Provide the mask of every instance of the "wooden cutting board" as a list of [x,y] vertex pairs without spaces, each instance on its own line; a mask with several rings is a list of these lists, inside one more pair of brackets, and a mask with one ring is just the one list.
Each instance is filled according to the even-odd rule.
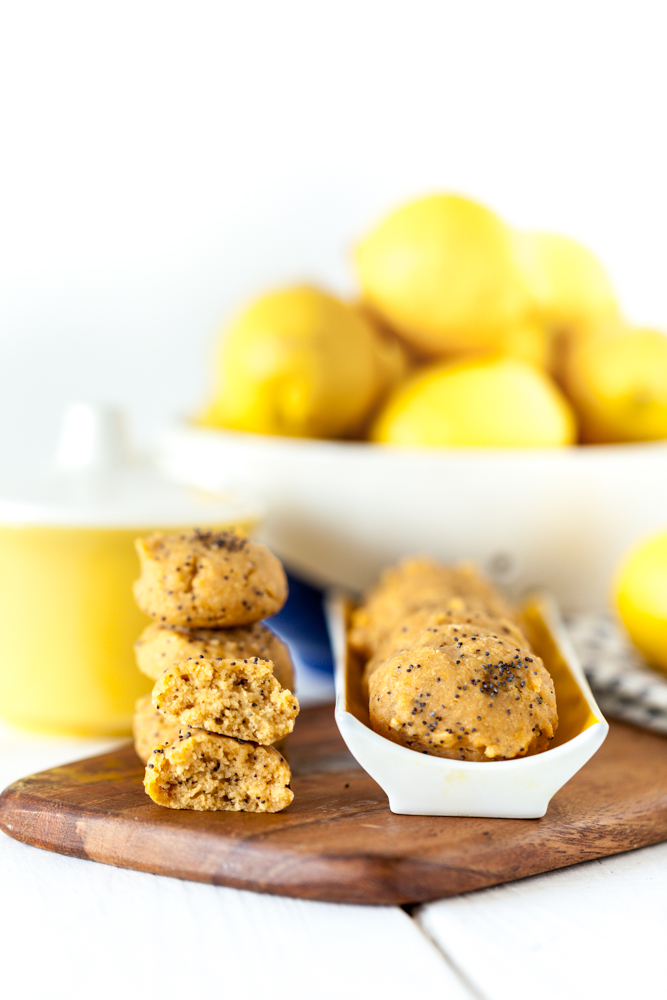
[[500,820],[393,815],[383,792],[349,755],[336,728],[332,705],[303,710],[289,748],[295,800],[287,811],[274,815],[174,811],[155,806],[142,790],[143,767],[131,747],[33,775],[13,784],[0,795],[0,828],[19,841],[60,853],[142,871],[258,891],[312,899],[360,903],[405,904],[445,897],[654,843],[667,839],[667,739],[618,723],[612,724],[608,739],[596,756],[555,796],[545,817],[538,820]]

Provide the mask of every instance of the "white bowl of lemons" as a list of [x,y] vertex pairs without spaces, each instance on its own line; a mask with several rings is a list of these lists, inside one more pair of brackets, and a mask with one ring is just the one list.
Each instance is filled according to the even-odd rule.
[[623,319],[603,267],[584,247],[562,236],[516,232],[486,208],[454,195],[437,195],[404,205],[378,224],[355,250],[361,302],[349,304],[313,286],[297,286],[268,293],[240,313],[224,332],[215,366],[216,384],[211,402],[196,421],[173,428],[164,437],[160,461],[170,475],[211,490],[242,489],[265,504],[264,538],[295,569],[319,583],[364,588],[385,564],[422,551],[447,561],[474,557],[495,580],[518,590],[547,585],[566,609],[606,604],[611,573],[622,553],[639,537],[667,524],[664,496],[667,471],[667,337],[660,332],[632,329]]

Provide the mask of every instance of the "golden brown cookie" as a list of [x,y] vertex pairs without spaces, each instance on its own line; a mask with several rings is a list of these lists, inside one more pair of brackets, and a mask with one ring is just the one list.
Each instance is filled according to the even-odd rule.
[[[146,763],[152,752],[157,746],[172,742],[178,736],[181,726],[177,723],[169,721],[153,706],[150,692],[137,700],[133,720],[133,734],[135,751],[141,760]],[[275,748],[288,760],[289,756],[289,739],[285,738],[274,743]]]
[[411,613],[425,608],[466,612],[479,612],[494,618],[514,618],[514,613],[511,607],[479,573],[472,564],[466,563],[454,567],[441,565],[427,558],[407,559],[384,572],[377,586],[372,588],[360,606],[353,612],[349,639],[351,646],[365,657],[373,655],[384,638]]
[[493,632],[467,625],[443,624],[433,626],[427,637],[422,632],[411,647],[379,665],[369,680],[371,725],[376,732],[395,742],[417,751],[443,757],[473,761],[503,760],[530,755],[546,749],[555,732],[558,723],[553,683],[541,660],[525,645],[497,630]]
[[274,676],[271,663],[256,657],[242,660],[218,658],[214,659],[199,657],[177,662],[165,671],[155,684],[152,695],[153,705],[169,720],[182,726],[188,726],[265,745],[274,743],[292,732],[299,709],[298,701],[290,691],[282,688]]
[[176,661],[194,657],[216,658],[216,657],[241,659],[255,657],[273,661],[274,675],[283,688],[294,691],[294,672],[289,652],[285,644],[264,623],[258,622],[251,625],[224,629],[193,629],[171,628],[154,623],[148,625],[135,644],[135,653],[138,667],[145,674],[155,680]]
[[133,739],[135,751],[141,760],[146,763],[155,747],[164,743],[169,742],[177,736],[180,727],[176,724],[167,721],[153,706],[150,693],[140,697],[136,702],[132,722]]
[[281,563],[269,550],[232,531],[195,531],[170,534],[159,532],[137,541],[136,546],[141,564],[141,577],[134,583],[134,597],[141,610],[161,623],[189,628],[208,628],[231,627],[250,624],[279,611],[287,598],[287,582]]
[[364,668],[362,679],[362,689],[365,696],[369,696],[369,681],[374,671],[388,659],[417,647],[428,645],[441,626],[451,624],[467,625],[475,629],[483,629],[497,634],[504,639],[510,639],[517,645],[525,646],[530,651],[530,644],[516,622],[508,618],[494,619],[485,613],[476,611],[462,611],[457,609],[435,610],[425,607],[411,613],[379,642],[376,652],[367,662]]
[[198,730],[184,729],[172,743],[155,748],[148,761],[144,781],[146,793],[159,805],[174,809],[237,811],[274,813],[286,808],[294,798],[290,788],[291,774],[288,764],[274,747],[265,747]]
[[137,700],[133,720],[133,733],[135,750],[140,758],[145,764],[156,746],[170,742],[178,735],[179,727],[178,723],[170,722],[158,711],[153,706],[150,692]]

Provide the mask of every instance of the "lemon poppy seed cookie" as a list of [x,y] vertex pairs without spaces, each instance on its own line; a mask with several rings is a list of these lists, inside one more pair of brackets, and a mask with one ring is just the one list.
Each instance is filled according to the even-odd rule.
[[289,806],[294,797],[290,788],[291,774],[289,766],[277,750],[186,727],[172,743],[155,748],[147,763],[144,781],[145,790],[155,803],[172,809],[209,810],[275,813]]
[[221,628],[251,624],[280,610],[287,598],[287,582],[281,563],[269,550],[232,531],[196,531],[171,534],[159,532],[137,541],[136,546],[141,565],[141,575],[134,585],[134,597],[141,610],[161,623],[189,628]]
[[154,748],[160,745],[171,742],[177,737],[180,728],[179,724],[168,720],[153,706],[150,692],[140,698],[136,702],[132,725],[135,751],[141,760],[146,763]]
[[369,695],[369,683],[371,675],[387,660],[409,651],[413,648],[431,645],[442,630],[443,626],[456,624],[468,626],[468,630],[471,634],[480,629],[496,634],[503,640],[511,640],[516,646],[523,646],[530,650],[530,644],[516,623],[508,618],[493,619],[483,612],[465,611],[450,607],[444,610],[437,610],[427,607],[411,613],[379,642],[376,652],[366,663],[362,677],[362,686],[365,696]]
[[408,649],[380,664],[369,679],[371,724],[375,731],[389,739],[419,752],[468,761],[504,760],[534,754],[546,749],[555,732],[558,722],[553,682],[542,662],[528,647],[501,633],[466,625],[444,624],[433,628],[426,643],[423,636]]
[[466,563],[456,566],[444,566],[426,558],[412,558],[384,571],[378,584],[372,588],[360,606],[353,612],[349,640],[352,647],[366,657],[372,656],[389,633],[411,613],[425,608],[445,610],[449,609],[464,613],[479,612],[494,618],[514,618],[513,611],[500,595],[478,572],[472,564]]
[[[147,693],[137,700],[132,723],[134,748],[138,756],[145,764],[153,751],[157,746],[172,742],[178,736],[181,726],[178,722],[167,720],[163,714],[153,706],[151,694]],[[289,740],[285,739],[276,741],[273,745],[287,760],[289,755],[288,744]]]
[[242,659],[258,657],[272,662],[274,675],[283,688],[294,691],[294,672],[289,652],[285,644],[264,623],[258,622],[251,625],[224,629],[187,629],[163,626],[153,622],[148,625],[135,644],[135,654],[138,667],[145,674],[155,680],[176,661],[193,657]]
[[292,732],[299,709],[298,701],[290,691],[282,688],[274,676],[271,662],[256,658],[239,660],[233,659],[199,657],[176,662],[156,682],[152,695],[153,704],[167,719],[179,724],[262,744],[272,744]]

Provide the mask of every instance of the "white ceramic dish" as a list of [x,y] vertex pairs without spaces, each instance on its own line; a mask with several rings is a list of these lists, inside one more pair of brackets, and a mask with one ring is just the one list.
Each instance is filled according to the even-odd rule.
[[261,536],[293,569],[321,585],[365,589],[384,567],[420,551],[446,562],[473,558],[495,582],[509,584],[516,595],[541,586],[551,591],[565,611],[606,606],[611,576],[622,555],[638,537],[667,525],[667,442],[558,449],[398,449],[364,443],[295,439],[200,429],[182,423],[163,436],[160,459],[162,470],[175,479],[213,491],[229,491],[253,496],[267,512]]
[[559,716],[559,728],[550,749],[534,756],[509,761],[485,762],[464,762],[420,754],[394,743],[372,731],[360,687],[361,667],[348,648],[346,628],[349,602],[345,595],[333,593],[327,603],[327,616],[334,653],[336,694],[335,716],[341,734],[353,756],[387,794],[391,810],[400,814],[510,818],[539,818],[545,814],[551,798],[598,750],[607,735],[608,727],[593,697],[581,667],[561,624],[555,602],[545,594],[534,595],[524,606],[524,618],[533,645],[554,678]]

